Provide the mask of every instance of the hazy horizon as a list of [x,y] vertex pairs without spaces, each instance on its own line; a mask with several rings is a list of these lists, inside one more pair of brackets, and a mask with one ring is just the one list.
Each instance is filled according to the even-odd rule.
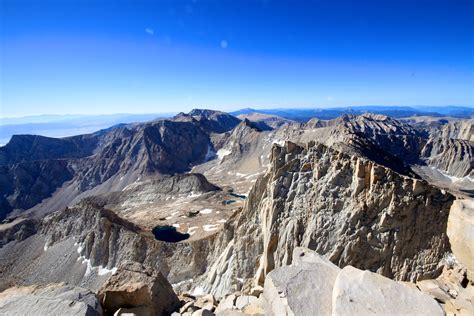
[[46,113],[17,116],[0,116],[0,119],[17,119],[47,117],[59,117],[63,118],[70,117],[85,117],[89,116],[93,117],[102,116],[138,115],[155,115],[172,116],[181,112],[186,113],[194,109],[207,109],[226,112],[234,112],[245,109],[250,109],[259,111],[272,110],[320,110],[342,109],[367,107],[382,108],[389,108],[393,107],[417,109],[426,108],[442,109],[447,107],[458,108],[465,108],[474,109],[474,105],[373,105],[367,104],[369,105],[358,105],[336,106],[310,106],[276,107],[263,107],[245,106],[233,108],[228,110],[224,110],[203,106],[198,106],[186,108],[186,110],[180,110],[165,112],[132,112],[134,111],[126,112],[95,113]]

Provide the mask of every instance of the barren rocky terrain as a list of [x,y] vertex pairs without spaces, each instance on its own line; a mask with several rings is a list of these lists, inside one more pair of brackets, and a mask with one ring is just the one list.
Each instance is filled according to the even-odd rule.
[[474,269],[472,265],[474,237],[474,177],[473,120],[457,118],[409,117],[398,119],[378,114],[344,115],[327,121],[316,118],[303,122],[263,113],[245,113],[236,117],[224,112],[197,109],[188,113],[144,123],[117,126],[91,134],[60,138],[26,135],[16,135],[0,150],[0,274],[0,314],[24,314],[119,315],[126,312],[141,315],[395,315],[469,315],[474,313]]

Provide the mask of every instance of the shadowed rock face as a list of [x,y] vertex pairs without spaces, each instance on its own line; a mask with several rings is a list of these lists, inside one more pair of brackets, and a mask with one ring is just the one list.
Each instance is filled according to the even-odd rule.
[[100,132],[92,134],[61,138],[54,138],[35,135],[14,135],[8,144],[0,148],[0,165],[10,165],[24,162],[51,159],[82,158],[91,155],[98,144],[100,140]]
[[0,166],[0,220],[4,219],[9,213],[15,210],[23,210],[28,209],[41,202],[44,198],[50,196],[59,187],[65,182],[73,178],[73,173],[66,160],[43,160],[41,161],[36,161],[17,163],[7,166]]

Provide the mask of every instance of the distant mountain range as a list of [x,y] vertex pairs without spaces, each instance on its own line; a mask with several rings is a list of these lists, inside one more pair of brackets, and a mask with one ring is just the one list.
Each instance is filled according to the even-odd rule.
[[253,113],[259,113],[279,116],[285,118],[298,121],[307,121],[312,118],[326,119],[333,119],[344,114],[350,114],[359,115],[368,112],[386,115],[396,118],[427,115],[440,117],[445,116],[449,116],[463,118],[469,118],[474,116],[474,108],[469,107],[451,106],[440,107],[428,106],[414,106],[410,107],[406,106],[353,106],[355,107],[321,108],[294,108],[266,109],[255,109],[247,108],[229,113],[236,116],[239,115]]
[[[175,113],[132,114],[127,113],[104,115],[49,115],[29,116],[17,118],[0,118],[0,146],[6,144],[13,135],[31,134],[52,137],[63,137],[90,133],[122,123],[146,122],[159,118],[172,117]],[[353,114],[358,115],[368,112],[387,115],[396,118],[427,115],[437,117],[448,116],[462,118],[474,117],[474,107],[447,106],[443,107],[433,106],[356,106],[352,107],[326,108],[291,108],[257,109],[247,108],[229,113],[235,116],[253,113],[258,113],[278,116],[296,121],[305,122],[312,118],[317,118],[325,120],[333,119],[344,114]]]
[[30,116],[15,118],[0,118],[0,145],[6,144],[10,139],[12,135],[18,135],[29,134],[46,136],[51,137],[64,137],[92,133],[118,124],[150,121],[157,118],[171,117],[174,114],[166,113],[136,114],[123,113],[125,114],[95,115],[46,115]]

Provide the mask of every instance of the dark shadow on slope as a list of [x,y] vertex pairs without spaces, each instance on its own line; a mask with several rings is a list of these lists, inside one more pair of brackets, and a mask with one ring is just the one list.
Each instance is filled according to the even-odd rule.
[[164,226],[157,226],[153,228],[152,232],[155,237],[155,239],[162,241],[169,242],[177,242],[188,239],[191,235],[187,233],[181,233],[177,231],[175,227],[166,225]]

